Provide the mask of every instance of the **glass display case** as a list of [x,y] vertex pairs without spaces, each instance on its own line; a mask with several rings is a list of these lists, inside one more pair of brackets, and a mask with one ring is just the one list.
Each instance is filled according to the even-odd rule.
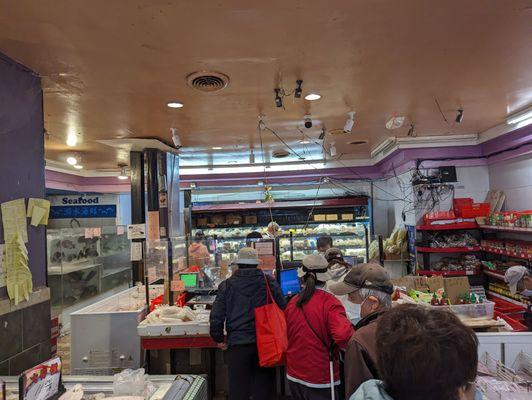
[[101,294],[118,288],[122,289],[130,286],[132,277],[130,257],[130,245],[126,235],[124,226],[110,226],[97,228],[75,228],[47,229],[47,261],[48,283],[51,293],[51,300],[53,309],[58,312],[77,303],[85,302]]

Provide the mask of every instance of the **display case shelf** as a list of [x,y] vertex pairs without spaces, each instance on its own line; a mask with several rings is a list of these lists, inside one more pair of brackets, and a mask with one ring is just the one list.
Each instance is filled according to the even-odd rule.
[[503,231],[505,232],[526,233],[532,233],[532,228],[509,227],[501,226],[483,225],[480,225],[479,228],[485,230]]
[[427,247],[420,246],[416,247],[417,252],[428,253],[461,253],[476,252],[481,250],[480,246],[464,247],[451,247],[447,248],[435,247]]
[[479,275],[479,271],[462,270],[452,271],[444,271],[422,270],[417,270],[417,274],[419,275],[428,276],[436,275],[449,277],[464,276],[472,276]]
[[488,247],[482,247],[482,250],[487,253],[501,255],[513,258],[516,258],[525,260],[530,261],[532,260],[532,256],[529,255],[525,253],[519,253],[511,252],[504,250],[497,249]]

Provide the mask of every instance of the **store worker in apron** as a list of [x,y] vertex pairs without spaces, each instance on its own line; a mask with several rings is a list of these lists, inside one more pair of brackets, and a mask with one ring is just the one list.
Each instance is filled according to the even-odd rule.
[[454,313],[413,304],[404,304],[394,308],[384,314],[378,324],[376,334],[378,370],[381,376],[380,380],[373,379],[364,382],[348,400],[483,400],[482,394],[475,384],[478,364],[478,340],[474,331],[462,323]]
[[[245,247],[238,252],[238,257],[232,262],[239,267],[231,277],[220,283],[215,301],[210,316],[210,335],[220,348],[227,349],[225,357],[228,369],[229,395],[229,400],[249,400],[251,395],[254,400],[272,400],[275,386],[275,368],[265,368],[259,367],[256,339],[254,309],[266,304],[266,280],[267,278],[275,303],[284,310],[286,303],[280,288],[276,281],[266,275],[258,268],[259,262],[257,251],[253,248]],[[224,326],[227,333],[227,342],[224,337]]]
[[355,325],[355,333],[351,339],[346,350],[344,363],[345,391],[346,398],[352,395],[363,382],[372,379],[379,379],[377,364],[377,351],[376,336],[379,322],[382,317],[392,306],[391,295],[394,289],[389,276],[385,269],[381,265],[370,263],[363,263],[351,269],[341,282],[333,283],[328,288],[333,294],[341,296],[347,295],[349,302],[358,309],[355,313],[362,319]]
[[292,398],[299,400],[325,399],[338,398],[337,387],[340,383],[340,378],[338,358],[339,349],[345,349],[354,331],[353,327],[347,318],[344,307],[336,297],[324,289],[325,283],[331,279],[327,261],[321,254],[312,254],[304,257],[302,261],[303,267],[298,270],[298,274],[302,282],[303,290],[291,300],[285,311],[287,325],[288,347],[286,358],[287,377]]
[[[505,274],[505,280],[508,284],[510,291],[514,295],[518,293],[523,297],[529,300],[532,300],[532,274],[530,270],[523,266],[515,266],[508,269]],[[532,331],[532,305],[528,305],[524,315],[524,319],[529,331]]]
[[210,263],[210,254],[206,245],[204,244],[205,240],[205,234],[201,231],[197,231],[194,238],[194,243],[191,244],[188,251],[189,255],[189,260],[190,264],[189,267],[195,266],[200,268]]

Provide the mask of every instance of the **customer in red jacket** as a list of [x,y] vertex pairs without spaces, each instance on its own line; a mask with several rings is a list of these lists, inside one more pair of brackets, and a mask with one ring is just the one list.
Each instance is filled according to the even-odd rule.
[[[294,399],[308,400],[317,399],[330,399],[332,388],[340,384],[340,378],[338,362],[338,349],[345,349],[354,331],[352,326],[346,316],[345,309],[337,298],[323,289],[325,282],[331,278],[327,268],[329,263],[322,255],[314,254],[303,257],[303,266],[298,272],[304,288],[301,293],[293,298],[287,307],[285,313],[287,321],[288,346],[286,359],[287,375],[291,394]],[[331,383],[330,364],[330,359],[333,359],[333,378]]]

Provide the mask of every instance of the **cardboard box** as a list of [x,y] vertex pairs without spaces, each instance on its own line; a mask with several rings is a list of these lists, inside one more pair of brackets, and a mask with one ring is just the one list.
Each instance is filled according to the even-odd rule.
[[229,225],[241,225],[242,223],[242,216],[237,214],[228,214],[226,217],[226,223]]
[[207,226],[208,224],[208,219],[205,217],[198,217],[196,220],[196,226],[199,227]]
[[354,218],[354,214],[341,214],[341,220],[348,221],[352,221]]
[[318,214],[313,216],[315,222],[316,221],[326,221],[326,215]]
[[214,225],[223,225],[226,223],[226,219],[225,216],[221,215],[212,215],[210,219],[210,223]]
[[326,217],[326,221],[337,221],[338,219],[338,214],[327,214]]
[[252,224],[257,224],[257,216],[255,215],[246,215],[245,218],[245,224],[251,225]]

